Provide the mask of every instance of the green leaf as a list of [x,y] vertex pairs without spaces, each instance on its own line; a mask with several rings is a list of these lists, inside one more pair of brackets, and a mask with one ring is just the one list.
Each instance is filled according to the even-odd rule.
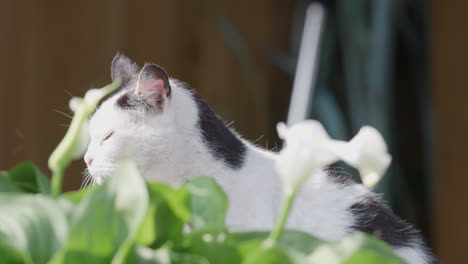
[[[284,230],[279,238],[278,242],[277,242],[279,246],[287,247],[304,254],[308,254],[312,252],[319,246],[329,243],[304,232],[292,230]],[[231,239],[239,243],[250,241],[261,241],[265,240],[268,236],[270,232],[242,232],[238,233],[234,233],[229,235]]]
[[362,250],[352,255],[345,263],[346,264],[372,264],[376,263],[383,264],[399,264],[404,263],[400,260],[396,259],[392,257],[388,257],[386,258],[372,250]]
[[196,232],[185,235],[182,242],[174,250],[180,253],[187,253],[193,255],[201,256],[207,259],[211,263],[236,264],[241,263],[242,258],[239,250],[235,244],[230,240],[224,232],[218,232],[218,229],[214,229],[209,232]]
[[15,186],[24,192],[33,193],[41,193],[46,194],[50,193],[50,182],[49,178],[42,173],[30,162],[26,161],[21,163],[12,169],[8,172],[7,177]]
[[[306,263],[328,263],[332,264],[337,263],[357,264],[374,263],[402,263],[401,259],[395,255],[390,247],[384,242],[364,233],[356,233],[349,236],[338,242],[327,242],[300,231],[285,230],[281,235],[275,247],[278,248],[296,263],[305,261],[304,255],[308,255]],[[281,253],[275,250],[271,253],[261,253],[266,255],[257,260],[257,255],[265,249],[261,247],[265,245],[265,240],[268,236],[269,232],[244,232],[238,233],[230,234],[228,238],[238,243],[239,251],[244,259],[251,261],[252,257],[256,262],[249,263],[266,263],[268,262],[261,262],[263,258],[269,259],[270,254],[276,255]],[[281,255],[276,258],[282,259]]]
[[175,264],[210,264],[206,258],[196,255],[187,253],[181,253],[170,251],[169,249],[165,248],[156,249],[156,250],[150,248],[139,246],[135,246],[132,250],[131,254],[129,254],[123,263],[146,264],[164,264],[168,263]]
[[311,263],[324,263],[335,264],[342,263],[354,264],[361,263],[363,264],[368,263],[392,263],[399,264],[404,263],[400,258],[395,255],[390,247],[384,242],[372,236],[360,232],[356,232],[337,242],[325,244],[319,247],[309,255],[308,260]]
[[72,205],[65,201],[57,201],[43,195],[37,194],[0,194],[0,254],[2,263],[45,263],[59,250],[66,239],[68,228],[67,219],[66,215]]
[[95,190],[95,186],[90,186],[80,190],[68,192],[62,194],[61,197],[66,199],[72,202],[73,203],[77,204],[87,196],[90,195],[91,192]]
[[275,244],[267,245],[266,241],[260,238],[252,239],[240,243],[238,247],[243,259],[242,263],[247,264],[266,264],[270,263],[274,264],[287,263],[291,263],[297,264],[302,263],[306,263],[306,255],[299,252],[291,248],[286,246],[279,243]]
[[5,172],[0,172],[0,193],[11,192],[18,192],[22,193],[23,191],[15,185],[12,181],[8,179],[8,174]]
[[304,254],[308,254],[314,251],[317,247],[326,243],[328,243],[311,235],[307,233],[299,231],[288,230],[282,232],[281,236],[279,237],[278,244],[281,246],[290,248],[296,251]]
[[296,263],[292,257],[288,254],[286,250],[281,248],[277,247],[266,248],[266,249],[260,246],[255,250],[251,251],[251,252],[242,263],[245,264],[292,264]]
[[159,247],[168,240],[176,241],[182,236],[183,226],[190,219],[189,198],[189,191],[185,188],[175,189],[166,185],[158,183],[148,183],[147,186],[150,199],[149,207],[145,219],[140,227],[137,237],[137,242],[142,245],[146,245],[155,248]]
[[174,212],[177,217],[181,219],[185,222],[189,221],[191,215],[189,205],[190,198],[190,194],[187,188],[183,187],[176,189],[170,186],[164,184],[158,183],[148,183],[147,186],[150,198],[155,198],[154,196],[162,197],[169,205]]
[[192,230],[217,229],[225,229],[225,221],[228,204],[228,198],[221,188],[214,179],[207,177],[199,177],[186,183],[185,185],[188,189],[190,193],[190,204],[192,216],[191,215],[190,224]]
[[[66,245],[54,259],[53,263],[110,263],[113,259],[114,254],[122,259],[131,246],[139,226],[143,220],[148,206],[148,194],[146,190],[145,182],[134,164],[128,160],[124,160],[117,170],[113,172],[105,183],[95,189],[77,205],[71,216],[70,231]],[[126,251],[120,253],[119,250]]]

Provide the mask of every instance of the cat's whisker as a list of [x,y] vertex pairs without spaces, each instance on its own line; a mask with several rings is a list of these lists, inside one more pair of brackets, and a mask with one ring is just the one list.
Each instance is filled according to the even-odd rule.
[[275,141],[275,146],[274,147],[269,150],[273,152],[278,152],[279,150],[278,145]]
[[88,180],[86,184],[85,189],[90,187],[91,183],[94,178],[93,176],[92,178],[91,174],[88,178]]
[[85,184],[88,178],[88,174],[85,174],[83,178],[82,182],[80,186],[80,190],[84,188],[85,186]]
[[84,179],[83,179],[79,189],[82,190],[84,186],[85,182],[87,178],[85,175]]
[[84,178],[82,183],[80,187],[80,189],[86,189],[86,188],[89,184],[90,181],[94,179],[90,173],[88,169],[85,169],[83,172]]
[[73,98],[74,97],[68,90],[64,89],[64,90],[69,96]]
[[79,189],[82,189],[84,182],[84,181],[86,178],[86,172],[85,174],[86,171],[86,170],[82,172],[83,178],[82,176],[82,181]]
[[232,120],[232,121],[226,124],[226,125],[224,126],[229,127],[235,123],[235,120]]
[[255,144],[265,136],[263,135],[261,135],[261,136],[252,142],[252,144]]
[[72,119],[72,115],[71,117],[70,115],[63,112],[59,110],[55,109],[51,110],[53,111],[69,118],[70,119]]

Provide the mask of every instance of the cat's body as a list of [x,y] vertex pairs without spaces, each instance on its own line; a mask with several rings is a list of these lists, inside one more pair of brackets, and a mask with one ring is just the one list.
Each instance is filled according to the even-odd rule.
[[[274,167],[276,154],[263,150],[240,138],[225,126],[204,101],[182,83],[169,79],[162,69],[154,65],[147,65],[141,70],[126,57],[117,55],[113,62],[112,69],[112,78],[122,77],[123,83],[120,88],[105,99],[90,120],[90,129],[91,141],[85,159],[90,173],[98,183],[106,177],[120,159],[130,151],[138,167],[147,179],[177,184],[201,175],[213,176],[228,195],[230,203],[227,219],[227,225],[236,230],[264,230],[272,228],[282,202],[282,192],[281,181]],[[377,234],[394,248],[396,253],[410,263],[436,263],[426,250],[418,233],[412,227],[395,216],[377,197],[362,186],[325,172],[311,176],[297,196],[287,223],[288,228],[303,230],[326,240],[337,240],[356,230]]]

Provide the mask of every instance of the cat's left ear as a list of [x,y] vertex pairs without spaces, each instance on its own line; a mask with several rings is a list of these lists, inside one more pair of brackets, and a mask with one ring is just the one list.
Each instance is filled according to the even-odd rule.
[[144,66],[139,75],[135,92],[145,103],[152,107],[162,110],[165,104],[169,101],[171,94],[171,89],[168,76],[164,70],[160,67],[154,64],[150,64]]

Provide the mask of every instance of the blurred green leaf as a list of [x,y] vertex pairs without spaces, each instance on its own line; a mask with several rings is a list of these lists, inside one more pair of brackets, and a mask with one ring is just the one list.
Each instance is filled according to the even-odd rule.
[[54,259],[53,263],[111,263],[115,254],[117,258],[123,258],[127,252],[119,253],[119,251],[128,251],[139,227],[146,213],[148,205],[148,196],[144,180],[133,163],[126,159],[110,176],[110,179],[100,186],[95,189],[78,204],[71,217],[70,230],[66,245]]
[[[8,172],[7,175],[8,180],[12,183],[19,189],[23,192],[32,193],[42,193],[46,194],[50,193],[50,182],[49,178],[39,171],[40,170],[30,162],[26,161],[19,164]],[[4,188],[0,187],[2,192]],[[1,180],[4,182],[4,179]]]
[[265,248],[259,244],[255,250],[251,250],[242,263],[245,264],[294,264],[298,262],[293,259],[287,252],[284,248],[275,247]]
[[376,263],[383,264],[399,264],[403,263],[402,261],[394,258],[385,258],[377,253],[371,250],[362,250],[352,255],[345,263],[346,264],[372,264]]
[[356,232],[335,243],[328,243],[319,247],[309,255],[308,259],[309,263],[327,263],[331,264],[348,263],[359,264],[374,263],[392,263],[399,264],[404,263],[400,258],[395,255],[390,247],[384,242],[372,236],[360,232]]
[[0,172],[0,192],[4,192],[2,193],[9,192],[23,192],[23,190],[17,187],[12,181],[8,179],[8,175],[7,172]]
[[[283,241],[283,243],[280,243],[268,245],[268,242],[261,238],[256,238],[254,239],[248,240],[240,243],[238,247],[243,259],[243,263],[306,263],[306,254],[304,254],[287,245],[287,240]],[[294,232],[291,234],[296,235]]]
[[214,229],[225,230],[225,222],[228,205],[228,198],[221,188],[214,179],[207,177],[199,177],[186,183],[185,185],[188,189],[190,193],[190,206],[192,214],[190,221],[190,225],[193,231],[207,229]]
[[96,189],[95,185],[91,187],[87,187],[84,189],[79,190],[75,191],[67,192],[62,194],[61,197],[66,199],[72,202],[73,203],[77,204],[87,196],[91,194],[90,193]]
[[218,229],[214,229],[207,232],[196,232],[185,235],[179,247],[177,247],[176,252],[181,253],[188,253],[192,255],[202,256],[205,258],[211,263],[236,264],[241,263],[241,255],[235,243],[226,237],[228,236],[223,232],[218,232]]
[[0,257],[1,263],[45,263],[59,250],[66,239],[68,230],[67,217],[67,212],[72,206],[65,201],[58,201],[39,194],[0,194]]
[[[299,252],[306,254],[313,252],[318,246],[323,245],[330,242],[323,241],[307,233],[299,231],[291,230],[284,230],[280,236],[278,241],[278,245],[286,247],[291,248]],[[244,232],[240,233],[234,233],[229,235],[230,239],[237,242],[256,241],[261,241],[265,240],[268,236],[270,232]]]
[[168,263],[175,264],[210,264],[206,258],[196,255],[187,253],[181,253],[170,251],[169,249],[165,248],[156,249],[156,250],[150,248],[139,246],[134,246],[131,252],[124,261],[123,263],[146,264],[164,264]]
[[188,222],[190,218],[189,199],[189,191],[185,188],[175,189],[167,185],[156,183],[148,183],[147,186],[150,200],[148,210],[145,219],[139,229],[137,237],[137,242],[140,244],[150,246],[155,249],[168,240],[176,241],[181,237],[183,229],[184,223]]

